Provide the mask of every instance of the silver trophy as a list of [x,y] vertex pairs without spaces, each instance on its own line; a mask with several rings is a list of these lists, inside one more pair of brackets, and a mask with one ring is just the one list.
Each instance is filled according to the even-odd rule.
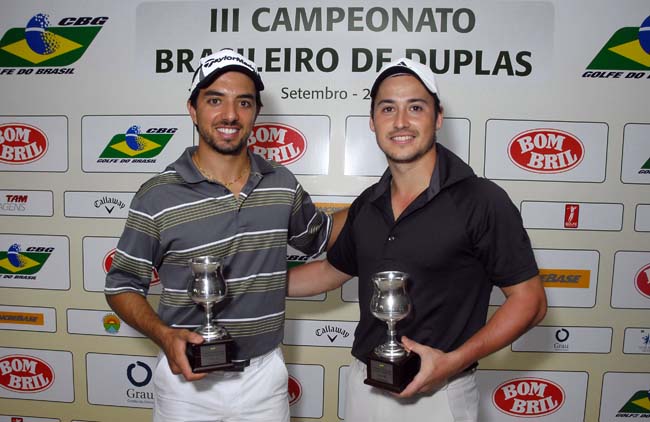
[[401,392],[412,379],[419,369],[419,360],[416,354],[407,353],[403,346],[397,340],[395,325],[411,312],[411,302],[406,290],[406,282],[409,276],[408,274],[400,271],[385,271],[374,274],[372,278],[374,289],[370,304],[370,311],[374,316],[388,325],[388,342],[378,345],[368,357],[368,376],[364,383],[396,392]]
[[192,301],[203,306],[206,317],[205,324],[194,330],[203,337],[204,342],[200,344],[194,344],[188,343],[187,352],[190,365],[195,373],[206,372],[217,370],[225,370],[233,368],[231,361],[232,355],[233,341],[226,329],[214,323],[213,318],[212,307],[223,300],[227,294],[227,286],[222,273],[222,264],[215,256],[202,256],[189,259],[191,274],[188,287],[188,295]]

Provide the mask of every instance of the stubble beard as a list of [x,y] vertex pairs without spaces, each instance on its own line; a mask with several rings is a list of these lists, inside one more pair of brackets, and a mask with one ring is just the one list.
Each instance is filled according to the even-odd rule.
[[427,144],[421,149],[409,156],[403,157],[397,157],[392,155],[385,151],[383,151],[388,161],[397,164],[405,164],[412,163],[417,161],[429,152],[434,147],[437,140],[437,135],[435,131],[433,135]]
[[229,143],[224,146],[220,146],[214,138],[207,131],[202,129],[199,125],[195,125],[201,139],[203,139],[208,146],[216,152],[223,155],[231,155],[233,156],[240,155],[244,149],[247,145],[249,134],[247,134],[240,139],[238,143]]

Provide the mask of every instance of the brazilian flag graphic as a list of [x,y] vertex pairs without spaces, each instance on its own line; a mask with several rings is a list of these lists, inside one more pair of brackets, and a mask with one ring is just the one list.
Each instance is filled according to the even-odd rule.
[[92,26],[50,27],[49,16],[40,12],[31,18],[25,28],[11,28],[4,35],[0,41],[0,67],[58,67],[67,66],[77,61],[84,53],[103,26]]
[[650,391],[641,390],[635,393],[628,401],[619,411],[619,413],[631,413],[646,414],[650,414]]
[[133,125],[123,134],[118,134],[113,137],[101,154],[99,158],[152,158],[157,156],[164,148],[173,136],[173,134],[167,133],[162,134],[154,133],[149,133],[141,134],[140,126]]
[[9,247],[7,251],[0,251],[0,274],[10,274],[33,275],[40,271],[40,270],[50,256],[52,252],[22,252],[20,245],[14,244]]
[[588,66],[587,69],[594,70],[611,70],[646,71],[650,70],[650,15],[643,22],[640,27],[625,27],[618,30],[614,34]]

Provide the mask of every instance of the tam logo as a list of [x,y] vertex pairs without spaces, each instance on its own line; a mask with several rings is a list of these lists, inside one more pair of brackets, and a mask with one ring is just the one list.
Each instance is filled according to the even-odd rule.
[[22,393],[34,393],[46,390],[52,386],[54,382],[54,372],[51,366],[43,360],[32,356],[20,355],[10,355],[0,358],[0,386],[11,391]]
[[19,123],[0,124],[0,162],[8,164],[24,164],[36,161],[43,157],[46,153],[48,148],[48,141],[44,132],[33,126]]
[[305,136],[297,129],[287,125],[276,123],[263,123],[255,125],[248,140],[248,147],[252,152],[262,156],[268,160],[272,160],[280,164],[286,165],[294,162],[300,159],[306,151],[307,143]]
[[496,388],[492,396],[492,400],[495,407],[502,412],[508,415],[518,417],[537,417],[549,415],[561,408],[565,401],[565,394],[562,388],[557,384],[551,381],[545,379],[531,378],[520,378],[507,381]]
[[580,164],[584,157],[584,147],[581,141],[575,136],[567,132],[554,129],[533,129],[518,134],[509,142],[508,151],[509,157],[514,164],[525,170],[537,173],[550,174],[565,172],[574,168]]
[[[105,273],[107,274],[111,268],[116,250],[117,249],[113,248],[103,257],[102,267]],[[160,278],[158,272],[156,268],[152,266],[152,278],[151,276],[150,286],[154,286],[160,283]]]
[[289,374],[288,383],[288,387],[289,405],[291,406],[299,401],[302,395],[302,387],[300,383],[297,379],[290,375]]

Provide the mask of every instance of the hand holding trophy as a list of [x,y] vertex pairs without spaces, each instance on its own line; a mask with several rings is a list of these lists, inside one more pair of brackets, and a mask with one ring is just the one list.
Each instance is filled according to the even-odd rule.
[[205,324],[194,330],[203,337],[204,342],[200,344],[194,344],[188,343],[186,352],[193,373],[209,372],[217,370],[238,370],[232,362],[232,356],[234,344],[233,340],[224,327],[213,324],[212,319],[212,306],[226,298],[227,288],[222,272],[222,264],[215,256],[202,256],[189,259],[189,265],[192,272],[188,287],[188,295],[194,302],[203,306],[205,310],[206,318]]
[[376,347],[368,357],[366,384],[398,393],[404,390],[419,370],[420,364],[419,356],[414,353],[408,353],[401,344],[397,342],[395,326],[397,322],[405,318],[411,312],[411,302],[406,292],[406,282],[408,274],[398,271],[385,271],[374,274],[372,278],[374,289],[370,305],[370,310],[375,317],[387,323],[389,341]]

